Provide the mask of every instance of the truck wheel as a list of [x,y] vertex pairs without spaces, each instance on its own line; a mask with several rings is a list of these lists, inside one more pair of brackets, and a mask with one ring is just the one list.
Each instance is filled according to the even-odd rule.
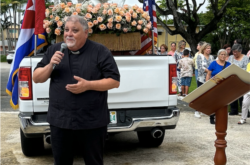
[[12,63],[12,60],[7,60],[7,63],[10,64]]
[[161,145],[164,139],[165,134],[165,130],[161,130],[163,131],[163,135],[159,138],[156,138],[152,137],[151,132],[152,131],[138,131],[137,134],[140,144],[144,147],[157,147]]
[[33,156],[42,154],[44,150],[44,144],[43,137],[29,138],[25,137],[25,136],[22,130],[20,128],[21,144],[22,151],[24,155],[30,157],[28,156]]

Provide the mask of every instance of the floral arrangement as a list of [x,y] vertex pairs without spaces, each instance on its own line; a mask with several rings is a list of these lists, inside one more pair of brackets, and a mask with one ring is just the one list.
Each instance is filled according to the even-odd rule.
[[144,12],[142,8],[138,7],[137,5],[131,6],[125,5],[122,7],[118,7],[116,3],[107,3],[94,5],[87,3],[81,4],[83,3],[74,4],[71,2],[67,2],[67,4],[61,3],[55,6],[46,9],[45,12],[46,18],[43,25],[44,29],[46,29],[46,33],[49,35],[46,37],[52,39],[59,35],[63,34],[65,21],[66,21],[68,16],[75,15],[79,15],[83,17],[88,21],[88,25],[89,29],[88,28],[89,35],[94,34],[116,33],[118,36],[122,33],[137,32],[141,32],[141,34],[147,34],[151,28],[152,24],[150,21],[150,17],[147,12]]

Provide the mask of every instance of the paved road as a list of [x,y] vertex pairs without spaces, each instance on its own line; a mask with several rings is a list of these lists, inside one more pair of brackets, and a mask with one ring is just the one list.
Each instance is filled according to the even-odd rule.
[[[213,157],[215,152],[214,141],[216,138],[214,125],[209,124],[209,117],[204,115],[203,115],[201,119],[194,118],[193,111],[186,103],[178,100],[178,107],[182,109],[180,118],[176,129],[172,130],[166,130],[165,137],[163,144],[157,148],[144,148],[140,146],[135,132],[122,133],[110,138],[106,144],[104,156],[105,165],[213,165]],[[10,97],[5,94],[5,90],[8,73],[8,69],[9,65],[3,65],[1,64],[1,112],[1,156],[0,165],[52,165],[53,159],[50,145],[45,144],[46,151],[43,155],[34,157],[25,157],[22,153],[20,145],[19,126],[17,115],[17,111],[13,112],[8,103]],[[228,130],[228,134],[226,138],[228,142],[228,146],[226,149],[228,160],[228,165],[249,165],[250,159],[250,130],[250,124],[240,125],[236,124],[240,117],[238,116],[229,116]],[[80,156],[76,155],[74,165],[80,165],[84,164]]]
[[10,96],[5,92],[8,79],[9,75],[9,71],[11,66],[11,64],[9,64],[6,62],[2,62],[0,63],[1,67],[0,71],[1,75],[1,111],[16,111],[14,110],[10,107],[10,102],[9,104],[10,98]]

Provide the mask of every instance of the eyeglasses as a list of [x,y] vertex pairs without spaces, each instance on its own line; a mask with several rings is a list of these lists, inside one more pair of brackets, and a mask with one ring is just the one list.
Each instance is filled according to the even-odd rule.
[[220,54],[220,56],[228,56],[225,54]]

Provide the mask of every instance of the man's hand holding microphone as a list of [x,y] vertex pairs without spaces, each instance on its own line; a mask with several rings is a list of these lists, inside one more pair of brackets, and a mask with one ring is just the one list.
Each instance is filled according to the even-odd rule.
[[68,46],[64,43],[62,43],[61,46],[60,51],[56,51],[52,57],[50,63],[53,67],[53,70],[58,64],[59,66],[59,64],[63,58],[64,54],[63,51],[64,53],[64,51],[67,47]]

